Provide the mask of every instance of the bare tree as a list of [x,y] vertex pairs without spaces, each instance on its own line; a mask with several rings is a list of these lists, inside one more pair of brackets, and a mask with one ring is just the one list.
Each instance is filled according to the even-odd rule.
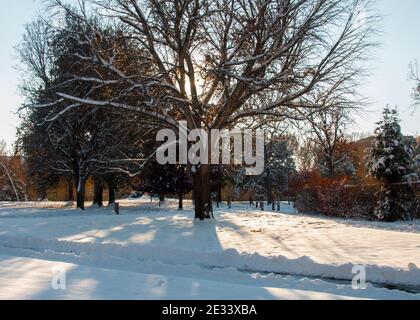
[[7,153],[7,145],[6,141],[2,140],[0,140],[0,154],[1,156],[5,156]]
[[409,66],[410,70],[409,76],[410,80],[414,81],[415,82],[415,86],[413,90],[412,97],[414,99],[415,105],[420,105],[420,72],[419,68],[418,63],[419,62],[415,61],[409,64],[411,65]]
[[9,160],[8,162],[9,157],[6,149],[7,145],[5,141],[4,140],[0,140],[0,167],[5,175],[7,179],[6,179],[9,183],[12,189],[16,199],[16,201],[20,201],[20,198],[19,193],[14,180],[13,176],[9,167]]
[[314,167],[316,154],[315,149],[316,151],[315,145],[312,140],[306,139],[301,143],[301,144],[297,152],[296,153],[297,162],[299,170],[304,172],[312,170]]
[[348,144],[344,133],[346,125],[350,122],[348,110],[341,108],[333,108],[321,111],[308,117],[309,128],[307,132],[308,139],[314,148],[315,164],[321,172],[321,173],[330,178],[343,175],[350,175],[354,173],[354,167],[349,152]]
[[[230,127],[242,120],[252,118],[262,120],[305,119],[317,109],[329,107],[327,102],[332,94],[349,100],[357,83],[357,76],[361,70],[360,60],[366,57],[369,50],[374,44],[376,16],[369,12],[371,1],[367,0],[191,0],[174,1],[154,0],[92,0],[80,1],[80,9],[75,9],[59,0],[52,1],[67,14],[89,26],[88,13],[92,8],[102,16],[104,21],[119,22],[126,28],[124,35],[144,50],[144,59],[151,68],[152,73],[146,75],[127,72],[118,68],[116,59],[117,47],[107,51],[99,49],[96,43],[103,35],[94,27],[88,33],[75,35],[81,43],[88,43],[92,49],[89,55],[77,54],[81,60],[91,62],[110,71],[107,78],[93,76],[82,80],[93,82],[103,87],[118,83],[122,93],[106,100],[98,100],[89,95],[76,95],[58,91],[56,100],[69,100],[76,103],[113,107],[137,112],[157,118],[170,126],[176,126],[176,120],[187,120],[189,129],[200,128],[206,131]],[[208,218],[205,208],[211,206],[210,179],[210,166],[203,164],[192,175],[193,180],[196,217],[202,219]],[[128,103],[126,97],[131,95],[146,96],[150,99],[139,99],[139,103]],[[314,103],[310,97],[315,91],[320,98],[319,103]]]

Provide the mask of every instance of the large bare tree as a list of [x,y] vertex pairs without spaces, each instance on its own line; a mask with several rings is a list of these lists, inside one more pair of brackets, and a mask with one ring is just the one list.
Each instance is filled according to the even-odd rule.
[[[331,95],[348,102],[354,92],[363,63],[375,41],[375,24],[377,17],[370,12],[371,0],[113,0],[79,0],[79,7],[75,9],[61,0],[54,0],[55,7],[89,25],[88,15],[93,11],[102,16],[103,22],[118,23],[125,27],[124,35],[144,50],[144,60],[152,70],[149,74],[132,74],[118,68],[116,58],[118,49],[103,51],[96,45],[101,36],[100,31],[92,27],[89,33],[75,35],[79,41],[91,45],[90,55],[77,54],[80,60],[93,63],[110,71],[107,78],[91,76],[77,79],[96,83],[98,87],[118,84],[122,92],[109,100],[98,100],[88,95],[71,95],[65,92],[57,92],[57,100],[65,99],[77,103],[124,109],[155,117],[169,126],[176,126],[178,120],[186,120],[189,129],[200,128],[206,130],[227,128],[247,119],[251,119],[263,122],[288,119],[303,120],[321,108],[328,108]],[[193,178],[196,218],[204,219],[209,217],[205,208],[211,206],[210,183],[210,165],[203,164],[192,174]],[[137,103],[129,103],[133,94],[143,98]],[[318,97],[317,102],[312,99],[313,94]]]

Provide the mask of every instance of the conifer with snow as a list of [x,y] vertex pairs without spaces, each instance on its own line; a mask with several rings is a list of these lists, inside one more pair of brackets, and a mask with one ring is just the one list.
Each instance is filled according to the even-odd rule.
[[383,119],[377,123],[378,126],[375,131],[375,138],[369,151],[367,166],[369,174],[373,177],[381,181],[382,185],[379,195],[379,200],[375,213],[379,219],[387,221],[394,221],[411,217],[415,200],[414,187],[413,189],[412,182],[418,179],[414,169],[414,161],[412,144],[405,140],[401,132],[401,128],[399,124],[398,114],[396,109],[391,110],[387,106],[383,113]]
[[290,173],[295,171],[295,162],[293,158],[293,152],[286,137],[274,139],[265,145],[264,166],[264,170],[262,174],[258,176],[244,176],[243,169],[241,172],[237,173],[234,179],[236,185],[249,190],[253,190],[261,194],[264,194],[267,200],[268,204],[272,204],[280,194],[287,192],[289,175]]

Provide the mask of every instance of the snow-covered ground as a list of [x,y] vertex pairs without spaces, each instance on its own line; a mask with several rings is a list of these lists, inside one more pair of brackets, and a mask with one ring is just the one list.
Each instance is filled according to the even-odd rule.
[[[0,203],[0,298],[25,299],[73,298],[80,299],[278,299],[343,299],[354,298],[389,299],[420,299],[420,295],[384,288],[392,286],[414,292],[420,292],[420,229],[418,224],[399,223],[387,224],[383,223],[304,216],[297,213],[287,204],[283,204],[281,213],[257,210],[245,204],[234,204],[232,209],[223,206],[215,212],[216,221],[194,222],[191,204],[187,204],[185,212],[176,210],[176,201],[169,201],[162,209],[147,199],[121,201],[121,215],[115,216],[110,209],[90,208],[84,213],[75,209],[68,203],[47,202],[39,203]],[[367,290],[354,290],[351,285],[353,267],[360,264],[365,266],[368,285]],[[51,285],[52,269],[58,266],[67,271],[67,291],[54,291]]]

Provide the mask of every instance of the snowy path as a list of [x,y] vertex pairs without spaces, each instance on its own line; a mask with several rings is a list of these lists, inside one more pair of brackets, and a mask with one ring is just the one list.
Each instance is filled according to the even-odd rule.
[[[190,279],[177,298],[195,298],[191,293],[192,283],[200,282],[199,287],[208,289],[210,297],[200,291],[200,298],[211,297],[213,282],[218,282],[216,289],[222,283],[248,287],[239,289],[243,296],[226,296],[230,298],[246,299],[263,298],[268,299],[297,297],[317,298],[312,292],[322,293],[321,299],[342,297],[363,298],[411,298],[420,299],[420,295],[416,295],[376,288],[369,285],[368,290],[352,290],[351,285],[353,264],[366,264],[368,281],[395,284],[408,284],[420,289],[420,271],[416,266],[420,265],[420,230],[405,223],[387,224],[308,217],[295,214],[290,207],[283,206],[284,214],[257,211],[238,204],[232,209],[223,208],[217,211],[215,222],[192,222],[192,211],[178,212],[171,204],[164,210],[148,203],[135,201],[122,201],[122,216],[115,216],[109,209],[89,209],[85,214],[71,208],[56,209],[65,204],[45,203],[48,208],[31,208],[31,204],[20,204],[0,203],[0,295],[10,291],[10,281],[22,278],[27,286],[37,279],[45,286],[47,262],[54,265],[65,263],[78,272],[75,278],[107,288],[114,285],[112,279],[121,273],[124,279],[136,279],[132,283],[143,282],[150,276],[170,283],[162,298],[172,297],[170,288],[177,283],[179,276]],[[152,287],[136,289],[145,291],[133,293],[124,289],[115,290],[121,297],[138,298],[159,298],[152,294],[147,297],[146,292],[155,292]],[[28,280],[24,273],[26,266],[40,265],[43,271]],[[308,279],[304,277],[347,279],[343,285]],[[101,290],[93,291],[91,298],[109,298]],[[82,276],[97,269],[101,276],[91,278]],[[28,291],[32,298],[42,297],[35,288]],[[71,297],[82,289],[76,286],[67,293]],[[53,297],[57,292],[46,289],[45,298]],[[297,277],[274,275],[269,272],[301,275]],[[14,260],[16,268],[7,267]],[[303,290],[297,293],[289,290]]]

